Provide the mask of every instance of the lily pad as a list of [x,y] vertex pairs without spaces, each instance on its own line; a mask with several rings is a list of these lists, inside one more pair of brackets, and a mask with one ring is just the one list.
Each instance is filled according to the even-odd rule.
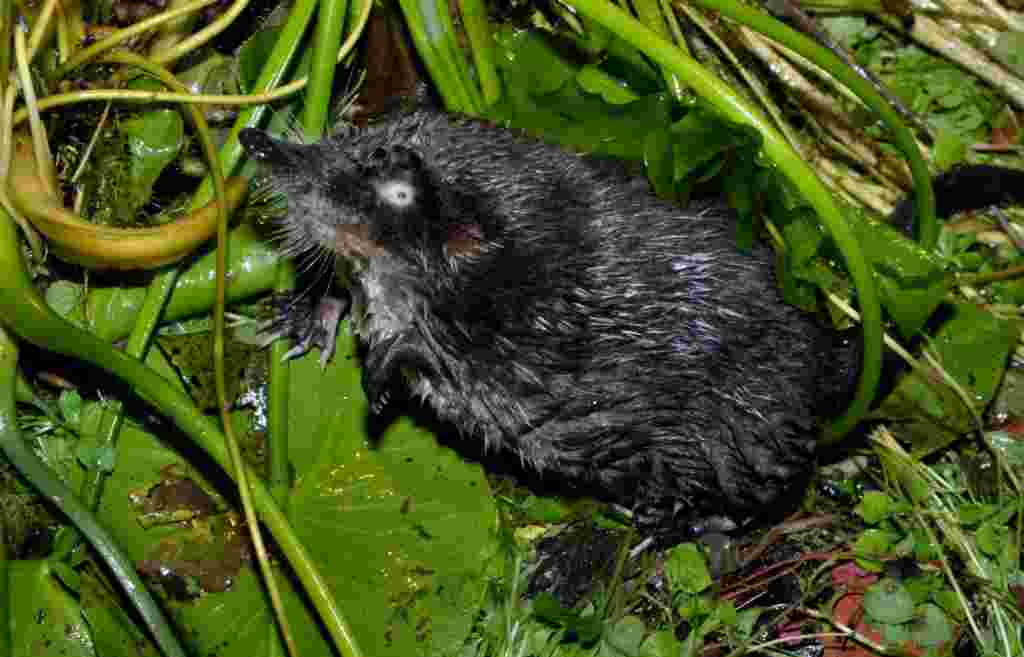
[[496,508],[483,472],[449,448],[440,446],[433,435],[403,417],[375,440],[367,432],[367,407],[351,337],[340,336],[333,366],[320,373],[315,353],[293,364],[290,406],[291,452],[298,480],[287,508],[298,535],[323,570],[366,655],[385,657],[389,655],[454,654],[465,638],[485,591],[482,573],[489,557],[495,553]]
[[[408,420],[401,420],[373,441],[368,434],[365,402],[351,338],[342,336],[334,363],[321,373],[315,353],[293,363],[290,406],[291,454],[297,481],[285,506],[292,524],[330,586],[364,653],[378,657],[390,655],[453,654],[465,639],[484,593],[482,573],[494,548],[497,513],[483,472]],[[239,542],[247,545],[245,530],[224,498],[233,499],[233,486],[218,474],[204,476],[204,458],[185,461],[175,448],[185,441],[172,431],[161,440],[132,424],[125,424],[118,448],[118,465],[106,485],[100,513],[118,541],[163,596],[181,637],[198,654],[246,657],[264,652],[268,641],[278,641],[262,585]],[[330,648],[305,602],[282,571],[286,607],[302,654],[329,654]],[[147,509],[160,486],[192,491],[181,508]],[[143,522],[150,517],[165,517],[166,522]]]

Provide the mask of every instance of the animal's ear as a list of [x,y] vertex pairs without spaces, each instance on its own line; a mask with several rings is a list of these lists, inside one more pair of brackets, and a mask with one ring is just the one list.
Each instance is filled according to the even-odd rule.
[[483,230],[479,224],[471,223],[456,223],[449,226],[444,248],[445,255],[450,258],[471,257],[478,255],[482,249],[483,237]]

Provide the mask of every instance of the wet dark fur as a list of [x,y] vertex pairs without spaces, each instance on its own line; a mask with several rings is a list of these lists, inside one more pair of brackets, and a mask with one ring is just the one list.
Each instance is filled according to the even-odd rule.
[[[847,369],[856,356],[813,318],[782,302],[774,279],[774,253],[760,245],[748,254],[735,249],[732,214],[722,205],[682,208],[651,195],[644,180],[629,175],[620,164],[574,154],[498,127],[428,111],[420,111],[305,147],[272,140],[255,130],[241,136],[250,155],[264,161],[271,184],[287,198],[290,252],[315,247],[341,254],[352,270],[353,328],[367,346],[363,377],[372,408],[380,408],[397,379],[470,439],[517,453],[527,467],[596,489],[633,511],[643,530],[733,529],[796,493],[812,469],[819,401],[830,391],[851,386]],[[396,189],[414,194],[392,198],[382,191],[384,181],[403,182]],[[353,228],[343,246],[337,236]]]

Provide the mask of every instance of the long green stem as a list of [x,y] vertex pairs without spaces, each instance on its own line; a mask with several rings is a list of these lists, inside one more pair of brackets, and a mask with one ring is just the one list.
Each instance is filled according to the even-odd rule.
[[844,256],[848,270],[857,290],[863,319],[864,361],[855,399],[841,416],[833,420],[825,430],[825,441],[836,440],[854,427],[868,411],[880,376],[882,335],[881,311],[870,269],[853,234],[829,193],[812,171],[788,145],[762,114],[742,100],[735,92],[692,59],[606,0],[573,0],[572,4],[579,11],[643,52],[654,61],[684,79],[699,96],[732,121],[752,126],[762,135],[765,152],[796,189],[814,208]]
[[[128,353],[136,358],[143,359],[163,307],[174,288],[181,268],[175,267],[157,277],[159,283],[156,287],[162,295],[162,299],[154,300],[154,286],[150,287],[140,320],[136,325],[129,340]],[[215,190],[221,217],[219,223],[226,223],[226,194],[224,177],[217,164],[217,154],[204,115],[195,105],[187,105],[186,109],[191,117],[204,152],[211,166],[213,186]],[[106,62],[138,67],[159,80],[168,87],[177,92],[187,92],[186,88],[167,70],[137,55],[125,52],[107,55]],[[123,419],[123,408],[118,405],[105,414],[102,437],[103,442],[110,446],[115,444]],[[105,473],[97,470],[83,488],[87,502],[92,507],[99,502]],[[73,546],[63,541],[58,551],[66,551]],[[223,231],[218,229],[219,242]],[[193,202],[193,209],[199,206]]]
[[[21,256],[16,230],[12,221],[4,220],[0,222],[0,270],[5,274],[0,279],[0,305],[7,313],[0,320],[17,336],[44,349],[88,362],[126,382],[140,398],[164,414],[227,472],[229,465],[223,435],[212,420],[199,412],[188,397],[163,377],[124,353],[114,349],[107,343],[65,321],[54,313],[32,284]],[[254,503],[267,527],[290,564],[338,650],[345,657],[358,657],[360,653],[350,628],[332,597],[328,587],[285,517],[259,478],[249,474]]]
[[[225,183],[208,126],[203,115],[195,106],[189,105],[196,133],[210,166],[211,176],[218,203],[219,214],[217,223],[216,278],[213,349],[214,353],[215,384],[230,468],[228,473],[236,480],[243,510],[259,565],[275,616],[291,656],[299,657],[285,612],[279,586],[273,572],[254,508],[249,481],[251,475],[245,465],[232,428],[227,397],[224,364],[224,351],[227,244],[227,213]],[[134,65],[157,78],[167,86],[179,92],[188,91],[167,69],[129,53],[118,53],[107,58],[117,62]]]
[[317,140],[323,137],[326,124],[337,61],[337,55],[341,40],[345,16],[348,5],[347,0],[321,0],[319,4],[316,28],[313,41],[312,60],[302,120],[307,139]]
[[463,22],[463,26],[469,41],[475,69],[482,91],[484,106],[489,106],[499,100],[501,93],[501,85],[496,66],[493,38],[490,25],[487,20],[487,11],[482,0],[459,0],[459,7]]
[[[67,486],[28,448],[17,427],[15,396],[17,368],[17,348],[6,332],[0,329],[0,445],[7,458],[20,474],[33,484],[42,496],[54,503],[70,520],[95,549],[136,609],[164,654],[168,657],[185,657],[185,653],[160,609],[137,574],[130,559],[122,552],[113,538]],[[0,223],[9,228],[11,224],[6,218]],[[3,616],[3,624],[7,625],[7,616]]]
[[[297,0],[289,11],[287,20],[281,29],[277,41],[250,93],[263,93],[277,87],[287,74],[294,56],[302,46],[302,39],[317,4],[317,0]],[[241,109],[219,153],[219,158],[222,168],[226,175],[233,172],[243,157],[244,153],[238,140],[238,134],[243,128],[258,126],[273,108],[265,105],[258,105]],[[194,203],[198,205],[206,204],[212,194],[212,179],[208,176],[203,182],[195,196]]]
[[858,75],[827,49],[820,46],[812,40],[771,17],[732,0],[696,0],[698,4],[714,10],[763,34],[813,61],[849,88],[869,107],[875,111],[892,132],[894,142],[908,160],[913,180],[918,223],[919,241],[924,249],[933,250],[938,241],[939,229],[935,213],[935,200],[928,168],[918,148],[912,132],[907,127],[900,116],[869,82]]
[[[434,0],[398,0],[404,15],[417,51],[441,94],[449,110],[478,116],[483,106],[479,91],[465,73],[466,69],[461,49],[453,45],[455,40],[451,33],[451,22],[447,15],[447,5]],[[444,11],[439,7],[443,4]]]
[[[274,87],[283,78],[294,55],[300,46],[301,38],[316,5],[316,0],[298,0],[293,7],[267,62],[255,86],[255,92],[261,92]],[[173,291],[180,272],[178,268],[171,268],[155,278],[151,284],[128,343],[127,352],[139,359],[144,356],[168,299]],[[237,135],[242,128],[257,124],[268,109],[262,106],[255,106],[241,110],[234,126],[219,154],[220,165],[225,173],[232,172],[241,159],[242,151]],[[191,207],[198,207],[209,201],[213,191],[213,179],[209,175],[193,197]]]
[[[661,3],[657,0],[632,0],[631,4],[639,21],[667,41],[672,42],[673,36],[666,21],[672,8],[663,13]],[[677,75],[665,70],[661,71],[667,88],[677,100],[681,98],[684,84]]]
[[[290,381],[290,366],[285,357],[289,347],[286,340],[276,340],[270,350],[270,366],[268,392],[268,422],[267,433],[269,437],[268,456],[268,486],[276,500],[284,509],[291,481],[289,463],[288,437]],[[275,286],[275,294],[283,295],[291,293],[294,287],[295,274],[290,262],[282,259],[278,268],[278,276]]]

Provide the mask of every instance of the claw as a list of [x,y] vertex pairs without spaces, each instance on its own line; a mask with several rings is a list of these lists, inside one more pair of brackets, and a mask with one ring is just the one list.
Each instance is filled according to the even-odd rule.
[[318,362],[323,370],[334,355],[339,324],[348,306],[344,300],[332,297],[323,297],[315,309],[311,309],[308,303],[282,298],[275,300],[277,307],[277,316],[261,324],[257,330],[262,336],[259,343],[261,348],[265,347],[282,338],[290,338],[296,342],[283,356],[283,360],[290,360],[305,355],[314,345],[322,351]]

